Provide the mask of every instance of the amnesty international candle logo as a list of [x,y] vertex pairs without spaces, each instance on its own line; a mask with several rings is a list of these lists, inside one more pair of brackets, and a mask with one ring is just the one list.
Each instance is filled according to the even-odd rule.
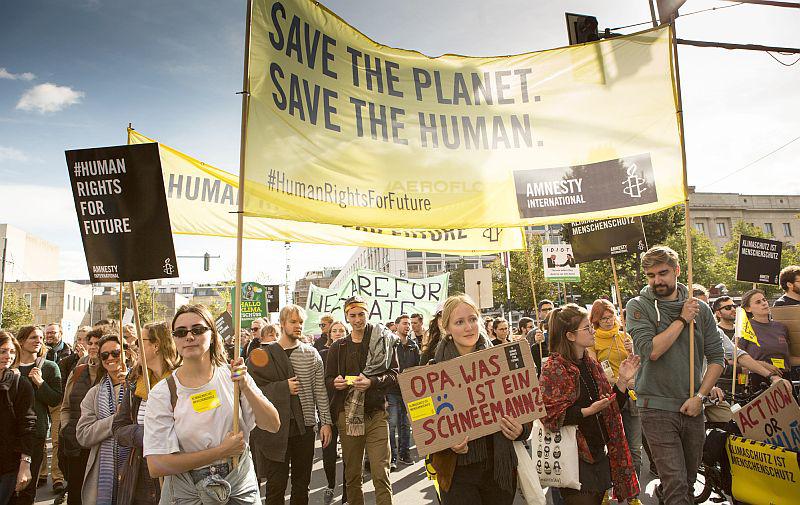
[[162,174],[158,144],[145,144],[66,151],[66,159],[91,282],[125,282],[150,279],[177,277],[178,273]]
[[518,208],[521,218],[533,218],[595,211],[619,209],[658,201],[655,177],[649,153],[589,164],[543,169],[514,170],[514,178]]

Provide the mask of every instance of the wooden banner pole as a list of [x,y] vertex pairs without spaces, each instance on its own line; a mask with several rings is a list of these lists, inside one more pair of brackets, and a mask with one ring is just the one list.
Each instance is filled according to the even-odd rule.
[[[240,144],[239,183],[237,202],[237,234],[236,257],[236,282],[234,292],[232,309],[234,317],[234,360],[238,360],[240,356],[241,338],[241,296],[242,274],[243,240],[245,187],[246,180],[245,173],[246,140],[250,94],[249,69],[252,13],[252,0],[247,0],[243,74],[242,101]],[[238,383],[234,383],[233,434],[239,433],[240,389]],[[233,461],[234,467],[238,467],[239,458],[234,456]]]
[[119,325],[118,323],[119,332],[120,356],[121,363],[124,369],[125,365],[126,367],[125,360],[124,343],[125,343],[123,331],[123,321],[122,323],[123,315],[123,284],[121,281],[119,284]]
[[151,388],[149,376],[149,371],[145,354],[143,340],[143,335],[140,321],[140,317],[138,305],[138,301],[136,297],[134,282],[129,282],[128,285],[131,296],[134,315],[134,320],[137,334],[139,349],[139,359],[147,391],[149,392]]
[[[670,25],[675,84],[675,93],[680,139],[683,174],[684,191],[686,195],[685,206],[685,229],[687,273],[687,283],[689,291],[689,300],[694,298],[692,292],[693,276],[691,232],[691,225],[689,204],[687,170],[684,128],[684,118],[683,114],[678,52],[677,47],[675,25],[674,20]],[[694,338],[695,322],[693,318],[689,325],[689,340],[690,398],[696,394],[694,374],[695,352]]]

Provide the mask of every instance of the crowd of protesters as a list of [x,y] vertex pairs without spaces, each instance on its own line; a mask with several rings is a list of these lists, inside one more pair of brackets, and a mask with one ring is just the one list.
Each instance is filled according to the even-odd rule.
[[[306,312],[295,304],[281,308],[278,325],[257,318],[241,342],[240,357],[233,361],[234,342],[218,335],[212,314],[202,304],[181,306],[171,322],[150,323],[139,334],[110,320],[77,329],[73,346],[65,342],[59,323],[0,332],[0,426],[0,504],[33,504],[37,488],[51,476],[53,491],[69,504],[260,503],[260,485],[266,484],[266,504],[282,504],[290,482],[291,504],[308,504],[315,443],[319,438],[325,475],[324,504],[333,503],[337,494],[336,459],[342,459],[341,503],[363,505],[363,472],[370,471],[378,505],[393,504],[391,473],[401,465],[414,465],[411,425],[398,383],[398,374],[411,367],[439,363],[508,342],[523,342],[531,349],[546,409],[543,426],[554,431],[566,425],[577,426],[580,489],[553,489],[554,503],[599,504],[610,498],[636,505],[639,501],[643,449],[648,453],[651,472],[660,479],[658,494],[666,504],[693,504],[693,488],[705,438],[703,408],[710,398],[723,399],[721,389],[735,379],[730,368],[734,357],[755,386],[781,380],[797,362],[789,355],[787,326],[773,320],[765,292],[754,288],[740,298],[760,345],[733,340],[736,308],[733,298],[719,295],[710,305],[706,289],[677,282],[681,271],[677,252],[659,245],[646,252],[640,262],[648,283],[620,312],[608,299],[595,300],[590,309],[541,299],[532,318],[523,317],[513,326],[504,318],[485,318],[467,295],[451,295],[428,320],[420,313],[403,314],[387,324],[368,322],[368,304],[357,295],[345,300],[342,320],[324,314],[316,340],[302,334]],[[497,433],[474,439],[466,437],[430,456],[443,504],[511,504],[516,494],[518,461],[511,442],[528,440],[533,425],[503,416]],[[800,266],[789,266],[780,273],[784,293],[774,305],[800,305]],[[689,326],[694,322],[694,369],[689,369]],[[694,376],[697,394],[687,398],[690,374]],[[49,466],[45,446],[49,435],[53,449]]]

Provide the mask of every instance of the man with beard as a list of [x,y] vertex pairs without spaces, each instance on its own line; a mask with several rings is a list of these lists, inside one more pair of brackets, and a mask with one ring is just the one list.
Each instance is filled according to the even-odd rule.
[[[676,251],[664,246],[656,246],[644,253],[641,263],[649,284],[638,295],[627,303],[626,331],[633,337],[635,353],[641,357],[641,365],[636,378],[637,405],[640,409],[642,426],[650,447],[661,481],[661,498],[664,503],[689,505],[693,503],[693,489],[705,439],[703,405],[723,370],[724,358],[721,340],[713,314],[707,304],[692,297],[687,287],[677,281],[680,274],[679,259]],[[694,369],[689,368],[690,343],[689,339],[690,325],[694,320]],[[695,390],[689,391],[690,373],[694,376]],[[708,363],[703,375],[704,357]]]
[[259,388],[278,410],[281,423],[278,432],[272,433],[256,428],[251,435],[251,446],[259,479],[265,478],[267,482],[267,505],[283,505],[288,478],[291,472],[291,504],[307,505],[313,461],[317,412],[322,425],[319,434],[323,449],[331,440],[331,421],[324,375],[324,366],[318,352],[312,346],[301,341],[305,312],[301,307],[292,304],[283,307],[279,315],[281,327],[281,336],[279,341],[260,346],[252,351],[247,362],[248,369]]
[[775,307],[793,305],[800,305],[800,266],[796,265],[790,265],[781,270],[779,277],[779,282],[785,293],[773,303]]

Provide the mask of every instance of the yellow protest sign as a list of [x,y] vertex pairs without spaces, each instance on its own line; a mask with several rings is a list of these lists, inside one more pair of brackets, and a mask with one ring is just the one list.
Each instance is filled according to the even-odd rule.
[[774,446],[735,436],[728,437],[727,451],[732,475],[732,491],[735,498],[743,502],[755,505],[795,505],[800,497],[800,468],[798,468],[798,453]]
[[745,310],[741,307],[737,307],[736,311],[735,332],[735,337],[737,336],[746,340],[754,343],[760,347],[759,341]]
[[[510,250],[523,250],[525,246],[522,228],[442,229],[404,230],[340,226],[262,218],[249,218],[244,220],[244,238],[336,245],[394,248],[435,252],[458,255],[487,254]],[[205,163],[164,144],[159,144],[159,148],[172,230],[176,234],[215,236],[236,238],[237,210],[238,176]],[[152,143],[157,141],[134,130],[128,129],[128,144]]]
[[371,40],[320,4],[309,0],[254,0],[248,75],[250,93],[245,153],[246,215],[355,226],[388,226],[396,228],[461,227],[512,227],[648,214],[686,200],[671,60],[669,28],[664,27],[584,45],[510,56],[472,57],[447,54],[433,58],[414,51],[395,49]]

